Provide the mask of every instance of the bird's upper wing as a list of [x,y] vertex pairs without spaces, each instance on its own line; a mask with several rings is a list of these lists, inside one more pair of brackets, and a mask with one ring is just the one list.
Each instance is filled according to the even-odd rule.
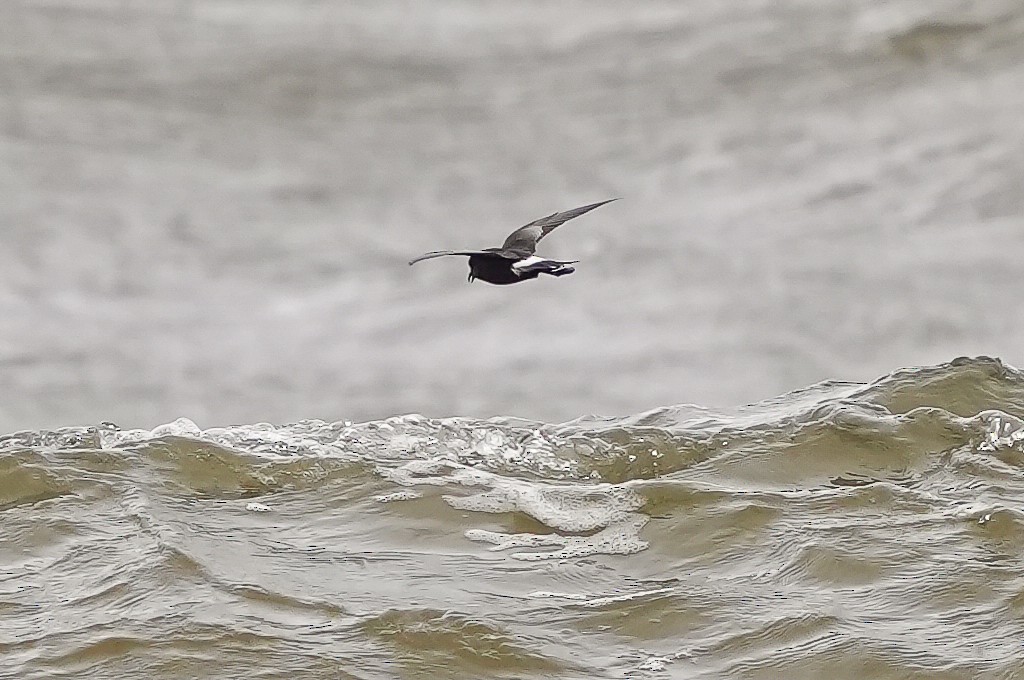
[[567,221],[584,214],[594,209],[618,199],[610,199],[557,213],[538,219],[518,229],[508,236],[501,249],[513,250],[531,254],[535,252],[537,242],[553,230]]
[[513,259],[517,259],[515,255],[510,253],[506,254],[502,249],[492,248],[483,250],[460,250],[432,251],[424,254],[410,261],[408,265],[412,265],[420,261],[440,257],[454,255],[466,256],[479,255],[491,255]]

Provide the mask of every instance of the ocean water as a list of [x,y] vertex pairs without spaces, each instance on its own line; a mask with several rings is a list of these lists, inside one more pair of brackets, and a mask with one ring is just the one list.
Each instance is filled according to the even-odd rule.
[[625,418],[584,418],[560,424],[508,419],[398,417],[363,423],[311,421],[201,429],[185,418],[147,431],[102,424],[0,436],[0,502],[4,539],[0,565],[0,669],[10,678],[481,678],[1024,678],[1024,570],[1020,558],[1024,545],[1024,374],[992,358],[962,359],[939,365],[901,370],[867,384],[828,382],[728,412],[690,406],[663,408]]
[[[1021,469],[1024,459],[1024,339],[1024,10],[1019,0],[781,0],[777,2],[402,0],[13,0],[0,6],[0,434],[0,517],[0,678],[542,678],[1024,678]],[[504,287],[467,283],[464,261],[406,262],[426,250],[497,246],[511,230],[542,215],[612,197],[620,200],[569,223],[543,241],[541,254],[580,261],[574,275]]]
[[[1024,366],[1024,228],[1024,115],[1024,13],[1018,0],[835,0],[758,3],[588,2],[169,0],[146,2],[18,0],[0,8],[0,389],[0,431],[111,421],[147,428],[185,416],[205,425],[318,419],[376,420],[411,411],[429,416],[515,416],[558,423],[586,414],[622,415],[683,402],[727,407],[768,398],[826,379],[868,381],[902,366],[934,365],[962,355],[989,355]],[[427,250],[498,245],[511,230],[542,215],[615,196],[623,199],[567,224],[544,241],[542,255],[581,260],[574,275],[502,288],[466,283],[466,264],[455,259],[405,265]]]

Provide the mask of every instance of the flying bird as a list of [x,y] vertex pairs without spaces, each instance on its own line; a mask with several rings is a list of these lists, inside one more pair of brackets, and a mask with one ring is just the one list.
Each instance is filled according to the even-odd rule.
[[450,250],[429,252],[410,261],[410,266],[422,260],[454,255],[469,256],[469,283],[476,279],[499,285],[511,284],[535,278],[542,273],[558,277],[573,273],[575,269],[571,266],[579,262],[547,259],[535,255],[537,243],[557,227],[572,219],[617,199],[610,199],[543,217],[521,227],[510,234],[501,247],[478,250]]

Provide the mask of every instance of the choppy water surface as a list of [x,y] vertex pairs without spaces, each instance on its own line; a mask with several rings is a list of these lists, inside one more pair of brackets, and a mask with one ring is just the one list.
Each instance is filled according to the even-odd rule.
[[897,372],[868,384],[825,383],[727,413],[683,405],[617,419],[586,418],[558,425],[516,420],[430,419],[412,415],[359,424],[312,421],[202,429],[184,419],[150,430],[120,430],[111,424],[0,436],[0,508],[4,540],[0,552],[0,664],[7,678],[93,677],[612,678],[1016,678],[1024,674],[1020,643],[1024,634],[1024,374],[996,360],[977,358]]

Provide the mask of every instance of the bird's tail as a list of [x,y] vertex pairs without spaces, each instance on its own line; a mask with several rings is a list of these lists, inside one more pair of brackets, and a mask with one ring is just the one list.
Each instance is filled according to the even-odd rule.
[[544,272],[553,276],[561,276],[571,274],[575,271],[575,268],[570,265],[573,263],[561,263],[558,267]]
[[534,256],[512,265],[514,271],[521,275],[528,273],[544,273],[558,276],[575,271],[571,265],[579,261],[568,261],[550,260]]

